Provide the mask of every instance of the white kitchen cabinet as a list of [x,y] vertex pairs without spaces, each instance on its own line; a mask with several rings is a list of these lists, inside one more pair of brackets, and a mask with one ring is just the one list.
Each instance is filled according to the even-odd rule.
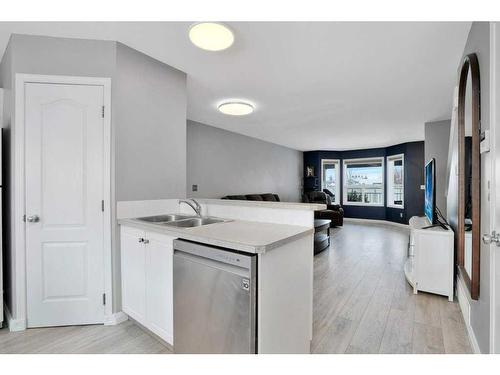
[[149,329],[169,343],[173,343],[173,243],[174,237],[172,237],[152,232],[146,232],[146,241],[150,241],[145,245],[146,249],[146,314]]
[[169,343],[173,345],[173,241],[175,237],[125,226],[121,226],[121,254],[122,276],[122,310],[139,323]]
[[143,243],[139,241],[145,236],[144,231],[129,227],[121,226],[121,267],[122,289],[122,307],[124,312],[137,321],[142,322],[146,320],[146,260],[145,247]]

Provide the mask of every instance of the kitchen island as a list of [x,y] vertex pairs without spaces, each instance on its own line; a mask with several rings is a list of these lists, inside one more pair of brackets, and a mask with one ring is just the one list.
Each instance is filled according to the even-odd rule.
[[[312,333],[313,239],[314,227],[305,226],[246,220],[218,216],[225,221],[193,227],[180,227],[144,221],[137,218],[125,218],[120,220],[122,287],[122,306],[125,313],[175,348],[174,319],[174,240],[181,239],[231,253],[254,255],[256,260],[256,306],[254,334],[255,340],[254,353],[309,353]],[[215,345],[205,352],[232,352],[226,349],[222,350]],[[185,298],[198,298],[195,293]],[[198,352],[199,348],[194,347],[192,352]],[[232,309],[230,300],[227,309]]]

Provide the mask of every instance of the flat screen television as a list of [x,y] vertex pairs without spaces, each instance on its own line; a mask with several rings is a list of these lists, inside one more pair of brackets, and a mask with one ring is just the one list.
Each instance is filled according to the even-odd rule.
[[436,209],[435,194],[436,196],[435,165],[435,160],[433,157],[425,166],[425,201],[424,212],[431,225],[435,225],[437,221],[435,215]]

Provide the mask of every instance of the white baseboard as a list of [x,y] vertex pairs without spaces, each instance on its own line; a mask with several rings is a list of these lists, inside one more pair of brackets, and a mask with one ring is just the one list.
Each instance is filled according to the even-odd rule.
[[467,331],[472,348],[475,354],[481,354],[481,352],[474,332],[470,323],[470,298],[469,300],[466,287],[463,283],[462,279],[459,276],[457,279],[457,296],[459,304],[464,320]]
[[369,219],[357,218],[348,218],[344,217],[344,221],[346,222],[359,223],[377,225],[381,224],[390,225],[402,228],[408,229],[410,225],[406,224],[398,223],[386,220]]
[[22,331],[26,330],[26,320],[24,319],[13,319],[13,318],[4,300],[4,309],[6,321],[10,331],[13,332]]
[[104,325],[116,325],[126,321],[129,319],[127,315],[123,312],[118,312],[110,315],[105,316],[104,323]]
[[[6,321],[10,331],[12,332],[21,331],[25,330],[27,326],[25,319],[13,319],[13,318],[6,304],[4,302],[4,309]],[[128,320],[128,316],[122,312],[118,312],[111,315],[105,316],[104,321],[104,325],[116,325]]]

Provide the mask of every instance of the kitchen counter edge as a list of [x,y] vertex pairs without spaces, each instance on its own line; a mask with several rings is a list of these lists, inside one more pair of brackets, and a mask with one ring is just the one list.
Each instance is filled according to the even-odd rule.
[[209,224],[212,225],[222,225],[229,226],[234,222],[242,223],[249,222],[247,223],[277,226],[285,226],[299,228],[303,229],[296,233],[268,243],[260,245],[255,245],[222,238],[212,238],[196,233],[196,229],[201,227],[187,228],[179,228],[140,221],[136,219],[119,219],[117,224],[146,230],[150,230],[155,232],[173,236],[178,238],[201,243],[245,252],[249,253],[262,254],[273,249],[295,241],[303,237],[314,233],[314,229],[306,227],[284,224],[269,223],[238,220],[231,220],[223,223]]

